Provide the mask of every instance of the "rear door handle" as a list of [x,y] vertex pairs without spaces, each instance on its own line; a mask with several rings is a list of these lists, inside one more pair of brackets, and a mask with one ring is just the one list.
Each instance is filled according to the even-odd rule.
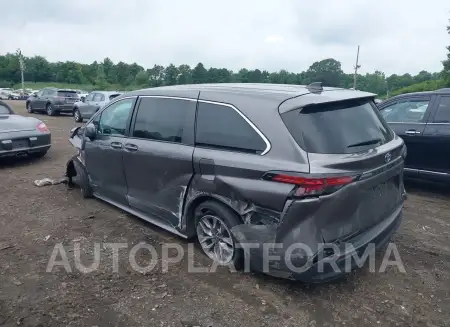
[[124,148],[129,151],[133,152],[138,150],[138,146],[137,145],[126,143],[128,144],[125,144]]
[[421,132],[414,130],[409,130],[405,131],[405,134],[408,135],[420,135],[421,133]]
[[111,142],[110,146],[115,149],[122,149],[122,143],[118,142]]

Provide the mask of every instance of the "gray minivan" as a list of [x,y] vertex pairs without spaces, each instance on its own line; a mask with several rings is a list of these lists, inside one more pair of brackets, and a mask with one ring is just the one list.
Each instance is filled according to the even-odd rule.
[[[403,168],[406,151],[403,141],[388,126],[374,104],[374,94],[359,91],[322,87],[321,83],[314,83],[307,86],[259,84],[209,84],[168,86],[135,91],[119,96],[94,115],[86,125],[72,129],[70,141],[77,149],[77,154],[67,162],[67,177],[79,184],[84,197],[94,196],[184,238],[196,237],[206,255],[220,264],[241,264],[249,253],[251,268],[276,276],[306,281],[321,282],[342,276],[344,272],[334,269],[318,270],[322,261],[334,256],[339,266],[355,253],[363,253],[370,243],[379,247],[387,243],[400,224],[403,204],[406,195],[403,184]],[[267,260],[267,249],[281,258],[290,259],[291,263]],[[301,249],[308,248],[308,257],[291,249],[300,244]],[[309,262],[308,269],[300,272],[293,267],[301,266]],[[344,244],[352,244],[352,250],[341,250]],[[254,244],[249,252],[244,246],[250,243]],[[325,248],[324,244],[334,245],[332,250]]]

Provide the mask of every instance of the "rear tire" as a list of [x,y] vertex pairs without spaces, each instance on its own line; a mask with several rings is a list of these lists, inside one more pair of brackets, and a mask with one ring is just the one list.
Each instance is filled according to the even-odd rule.
[[26,107],[28,113],[33,113],[34,111],[32,107],[32,106],[31,102],[27,102]]
[[[213,260],[224,265],[233,264],[237,270],[242,267],[244,256],[243,250],[238,246],[238,242],[230,230],[235,226],[242,224],[241,220],[236,213],[226,206],[215,201],[207,201],[200,204],[195,211],[195,218],[197,237],[201,247],[206,255]],[[212,226],[215,221],[215,228]],[[222,252],[222,257],[218,252]]]
[[78,108],[75,108],[73,114],[73,115],[75,122],[82,122],[83,120],[82,116]]
[[85,198],[92,198],[93,196],[93,191],[90,185],[88,176],[85,167],[81,165],[82,164],[77,161],[79,160],[74,159],[73,162],[76,172],[77,184],[79,185],[82,197]]
[[46,111],[48,116],[55,116],[56,114],[56,113],[51,104],[49,102],[46,106]]

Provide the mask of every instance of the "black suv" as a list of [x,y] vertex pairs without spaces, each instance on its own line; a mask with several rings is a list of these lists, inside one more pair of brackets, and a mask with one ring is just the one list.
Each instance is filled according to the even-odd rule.
[[61,89],[49,87],[41,89],[38,93],[34,94],[27,99],[26,104],[27,111],[30,113],[37,112],[46,112],[49,116],[53,116],[62,112],[72,113],[74,103],[80,99],[76,90],[65,89]]
[[390,125],[397,135],[404,139],[408,153],[405,164],[405,176],[413,178],[423,179],[440,182],[446,182],[450,181],[450,88],[435,91],[412,93],[396,96],[378,105],[381,112],[385,119]]
[[[306,86],[291,85],[245,84],[181,85],[128,92],[115,98],[92,117],[85,127],[73,129],[70,141],[76,148],[77,155],[68,162],[67,173],[70,180],[75,176],[85,197],[94,196],[183,237],[196,237],[206,255],[222,264],[242,262],[242,252],[238,245],[253,243],[250,261],[253,269],[281,277],[318,281],[335,278],[344,272],[334,270],[320,271],[323,255],[329,256],[331,251],[324,251],[323,243],[334,244],[333,257],[345,266],[354,251],[343,244],[350,243],[356,250],[364,252],[368,244],[380,246],[387,243],[400,224],[404,193],[403,181],[404,143],[388,126],[374,104],[374,94],[350,90],[323,87],[319,83]],[[272,261],[269,268],[265,266],[266,250],[282,258],[292,259],[294,267],[303,266],[308,262],[316,264],[303,274],[286,262]],[[302,244],[308,246],[311,257],[303,256],[292,248]]]

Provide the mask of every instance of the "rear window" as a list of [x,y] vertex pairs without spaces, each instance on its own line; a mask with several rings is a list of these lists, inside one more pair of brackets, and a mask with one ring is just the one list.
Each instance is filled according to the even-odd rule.
[[353,100],[334,103],[314,105],[291,111],[282,114],[282,118],[289,131],[296,141],[305,151],[313,153],[332,154],[353,153],[376,147],[393,140],[393,134],[376,107],[371,101],[365,100]]
[[57,96],[64,97],[78,97],[78,95],[76,91],[58,91],[57,94]]

